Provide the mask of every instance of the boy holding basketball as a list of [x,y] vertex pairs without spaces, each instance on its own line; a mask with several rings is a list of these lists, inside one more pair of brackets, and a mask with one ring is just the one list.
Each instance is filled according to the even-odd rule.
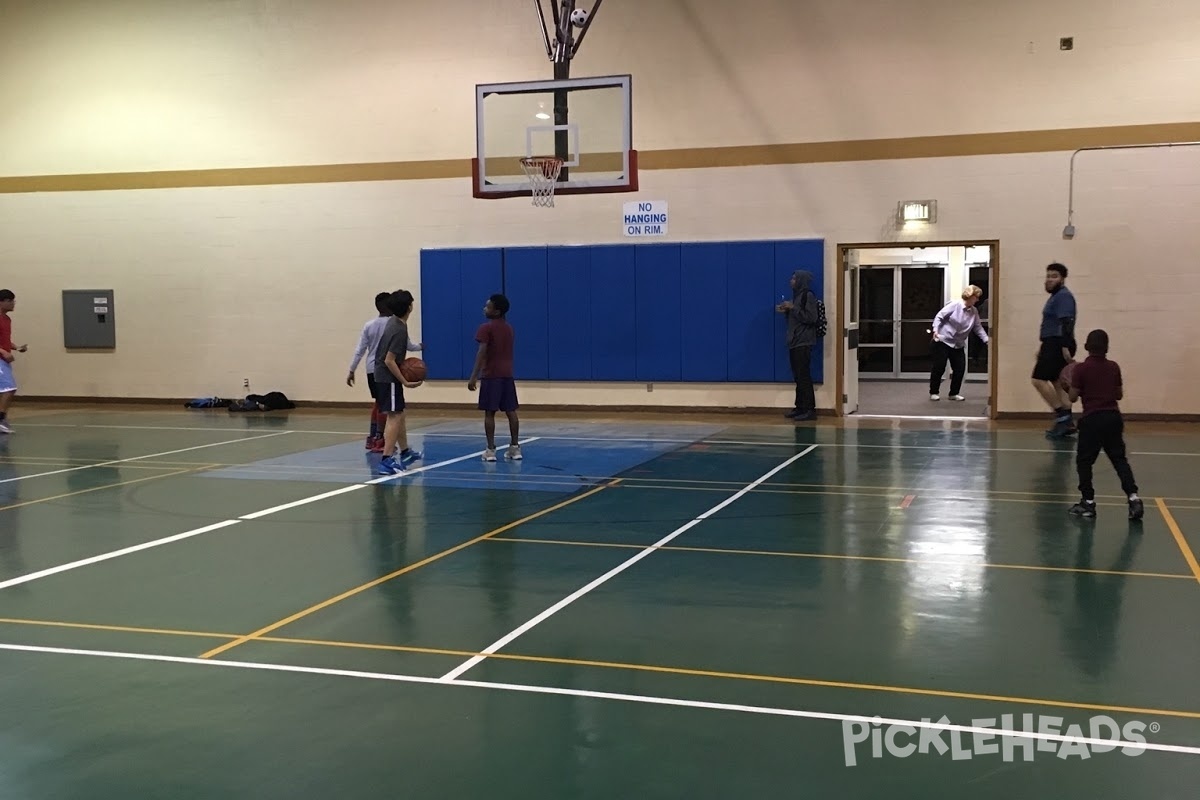
[[[366,322],[362,329],[357,347],[354,352],[346,381],[347,385],[353,387],[355,383],[355,375],[359,362],[365,357],[365,366],[368,388],[372,402],[369,431],[365,447],[372,452],[382,452],[384,447],[383,427],[385,423],[385,415],[380,411],[377,399],[377,389],[374,376],[377,348],[385,328],[392,315],[388,303],[392,293],[382,292],[375,296],[374,302],[378,315]],[[410,342],[407,346],[407,351],[411,352],[423,350],[423,344],[415,344]]]
[[475,339],[479,346],[468,384],[469,391],[475,392],[478,378],[482,377],[478,407],[485,415],[484,424],[487,447],[482,456],[484,462],[496,462],[495,429],[495,416],[497,411],[503,411],[509,421],[510,442],[505,454],[506,460],[521,460],[522,456],[518,441],[519,424],[517,415],[518,401],[513,371],[514,331],[505,316],[511,305],[503,294],[493,294],[482,309],[488,321],[478,328]]
[[1078,426],[1077,463],[1082,500],[1070,509],[1070,514],[1091,518],[1096,516],[1095,494],[1092,481],[1092,468],[1101,451],[1105,452],[1115,469],[1128,500],[1129,518],[1135,521],[1143,517],[1143,506],[1126,453],[1123,437],[1123,418],[1119,409],[1119,402],[1123,397],[1123,381],[1119,365],[1107,358],[1109,339],[1105,330],[1093,330],[1087,336],[1084,347],[1089,356],[1070,371],[1068,392],[1071,403],[1081,399],[1083,408]]
[[[392,293],[386,305],[392,315],[385,326],[376,351],[374,378],[377,390],[376,399],[380,410],[385,416],[383,455],[378,472],[385,475],[402,474],[408,465],[422,458],[422,454],[409,448],[406,430],[404,388],[416,388],[421,383],[408,381],[402,373],[401,363],[407,356],[409,340],[407,322],[413,307],[414,299],[410,292],[403,290]],[[398,460],[395,453],[398,445],[400,449]]]

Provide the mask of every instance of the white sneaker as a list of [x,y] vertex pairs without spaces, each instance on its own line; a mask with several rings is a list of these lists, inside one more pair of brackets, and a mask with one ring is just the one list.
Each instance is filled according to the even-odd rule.
[[937,394],[931,394],[930,396],[930,400],[933,401],[939,401],[941,397]]
[[8,425],[6,421],[0,421],[0,434],[10,434],[13,432],[11,427]]
[[505,456],[506,460],[514,460],[519,461],[523,458],[519,445],[510,445],[506,450]]
[[496,462],[496,454],[495,449],[489,448],[484,450],[483,452],[481,460],[485,462]]
[[960,402],[965,401],[965,397],[961,395],[954,395],[950,397],[950,400]]

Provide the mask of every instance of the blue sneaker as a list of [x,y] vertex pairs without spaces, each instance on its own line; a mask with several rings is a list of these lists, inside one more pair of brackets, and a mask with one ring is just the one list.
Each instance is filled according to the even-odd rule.
[[423,453],[411,449],[406,453],[402,453],[400,463],[402,467],[406,467],[411,464],[419,460],[423,459]]
[[377,472],[383,475],[393,475],[404,473],[404,468],[391,457],[385,457],[381,459]]

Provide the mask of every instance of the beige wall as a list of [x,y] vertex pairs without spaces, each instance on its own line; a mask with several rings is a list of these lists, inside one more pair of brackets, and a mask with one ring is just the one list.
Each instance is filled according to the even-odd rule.
[[[480,2],[466,21],[478,35],[466,49],[458,44],[461,5],[436,0],[307,2],[122,0],[40,4],[0,1],[0,282],[18,291],[17,338],[33,347],[16,365],[24,393],[35,395],[166,397],[241,393],[241,379],[309,401],[358,399],[342,382],[354,339],[378,289],[417,287],[420,247],[619,241],[622,195],[561,198],[555,210],[533,210],[526,201],[474,201],[464,161],[473,155],[473,84],[549,77],[527,0]],[[1125,406],[1133,412],[1194,413],[1200,355],[1191,306],[1200,278],[1191,261],[1200,249],[1200,148],[1081,154],[1077,163],[1075,240],[1064,242],[1069,151],[1083,142],[1153,140],[1163,131],[1080,131],[1060,135],[1018,132],[1200,121],[1200,4],[1095,3],[857,2],[608,0],[574,68],[575,75],[633,73],[636,143],[647,165],[687,167],[643,170],[640,198],[670,201],[672,241],[819,236],[826,240],[831,307],[836,243],[917,239],[1000,239],[999,409],[1040,410],[1028,382],[1046,262],[1067,262],[1082,311],[1081,327],[1107,326],[1131,384]],[[788,387],[627,385],[594,391],[566,384],[523,387],[526,402],[783,406]],[[115,288],[119,347],[112,353],[65,353],[61,346],[60,291],[65,288]],[[244,181],[238,174],[111,177],[112,172],[278,167],[269,180],[321,180],[306,165],[389,162],[357,171],[366,177],[431,175],[405,162],[444,158],[443,179],[196,187],[196,183]],[[897,200],[932,197],[939,201],[939,222],[924,232],[897,232],[890,222]],[[885,142],[750,152],[729,147],[1008,132],[1013,136]],[[461,387],[428,385],[421,400],[469,402]],[[762,157],[825,162],[703,168],[705,164],[746,164]],[[831,341],[819,405],[833,406]],[[68,190],[130,184],[174,187],[109,191]],[[1059,52],[1058,37],[1075,36],[1076,50]],[[1200,138],[1196,124],[1167,132]],[[913,152],[944,157],[886,159]]]

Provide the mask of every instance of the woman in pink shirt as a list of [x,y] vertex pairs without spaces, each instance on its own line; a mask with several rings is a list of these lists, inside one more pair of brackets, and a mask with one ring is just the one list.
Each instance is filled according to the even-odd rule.
[[970,285],[962,293],[960,301],[953,301],[942,308],[934,318],[932,330],[932,368],[930,378],[930,399],[936,401],[940,399],[940,388],[947,362],[951,365],[952,371],[950,393],[950,399],[956,401],[966,400],[960,393],[966,370],[965,346],[971,333],[975,333],[986,345],[989,341],[988,334],[983,328],[976,306],[982,296],[982,291],[978,286]]

